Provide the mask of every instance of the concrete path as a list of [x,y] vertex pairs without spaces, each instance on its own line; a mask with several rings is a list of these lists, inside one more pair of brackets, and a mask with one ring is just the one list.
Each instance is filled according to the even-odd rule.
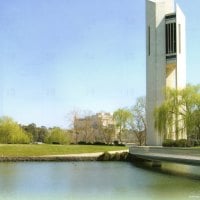
[[134,156],[147,160],[156,161],[164,161],[178,163],[193,165],[199,165],[200,167],[200,149],[184,148],[174,148],[156,147],[130,147],[129,149],[129,153]]
[[[50,155],[44,157],[98,157],[104,153],[105,152],[99,152],[95,153],[87,153],[73,154],[56,155]],[[108,151],[108,153],[112,154],[126,152],[130,151],[128,150],[119,150],[117,151]]]

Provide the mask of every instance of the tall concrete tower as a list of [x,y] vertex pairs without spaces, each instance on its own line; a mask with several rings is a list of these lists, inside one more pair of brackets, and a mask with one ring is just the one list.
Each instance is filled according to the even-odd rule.
[[157,146],[162,145],[163,137],[154,129],[154,120],[153,113],[155,108],[161,104],[164,100],[164,88],[169,87],[179,89],[185,87],[186,83],[186,71],[185,48],[185,19],[184,15],[177,4],[175,7],[174,0],[146,0],[146,93],[147,91],[146,97],[147,109],[146,107],[147,129],[147,145],[152,146]]

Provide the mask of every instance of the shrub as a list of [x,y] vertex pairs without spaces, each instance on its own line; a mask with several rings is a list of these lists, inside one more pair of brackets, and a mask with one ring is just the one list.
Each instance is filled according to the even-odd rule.
[[95,145],[107,145],[103,142],[95,141],[97,142],[92,143]]
[[189,141],[186,139],[174,140],[170,139],[166,139],[166,141],[165,139],[162,145],[165,147],[190,147],[198,144],[198,141],[195,142],[195,143],[191,141]]
[[171,139],[165,139],[163,142],[162,146],[167,147],[174,147],[175,145],[175,141]]
[[126,145],[122,143],[118,143],[120,142],[116,140],[113,142],[115,146],[124,146]]
[[78,144],[81,145],[86,145],[86,142],[84,141],[79,141]]
[[193,142],[193,146],[200,146],[200,140],[196,140]]
[[120,143],[122,144],[115,145],[118,146],[125,146],[127,145]]
[[192,147],[200,146],[200,140],[193,139],[188,141],[189,146],[194,146]]
[[93,145],[93,143],[89,142],[87,142],[86,145]]
[[189,145],[187,140],[185,139],[179,139],[181,140],[176,140],[174,143],[175,147],[188,147]]

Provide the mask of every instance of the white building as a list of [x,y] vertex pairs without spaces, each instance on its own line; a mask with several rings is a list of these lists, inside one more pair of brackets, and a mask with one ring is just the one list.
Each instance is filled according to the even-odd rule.
[[146,102],[147,106],[146,110],[147,126],[147,145],[151,146],[155,146],[162,145],[162,136],[155,130],[154,125],[154,119],[153,115],[154,109],[160,105],[164,100],[164,87],[170,87],[178,89],[185,87],[186,83],[186,71],[185,48],[185,19],[184,15],[178,5],[174,5],[174,0],[146,0],[146,93]]

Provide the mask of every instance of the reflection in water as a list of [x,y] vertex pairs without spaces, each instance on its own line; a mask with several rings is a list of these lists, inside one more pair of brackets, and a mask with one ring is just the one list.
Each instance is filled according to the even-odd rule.
[[98,199],[113,199],[117,200],[122,199],[124,200],[129,199],[149,199],[147,200],[162,199],[166,200],[169,199],[200,199],[200,178],[199,180],[200,169],[197,167],[164,163],[161,168],[153,168],[147,164],[140,166],[131,163],[121,162],[29,162],[25,163],[0,163],[0,199],[4,200],[17,199],[23,200],[28,199],[33,200],[49,199],[47,200],[64,199]]

